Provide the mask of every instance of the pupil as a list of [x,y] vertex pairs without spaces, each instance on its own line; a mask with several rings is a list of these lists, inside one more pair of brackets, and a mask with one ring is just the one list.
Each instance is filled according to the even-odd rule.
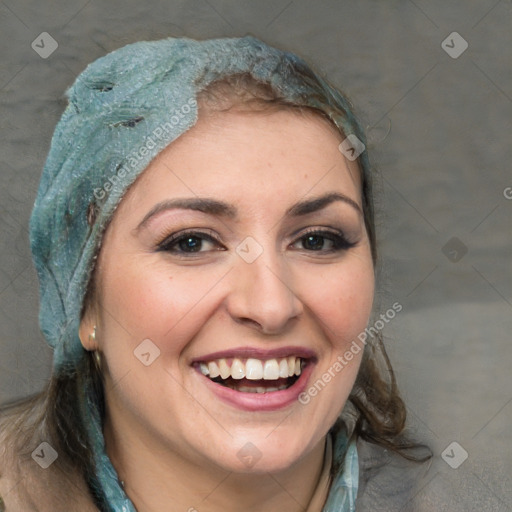
[[[306,244],[310,246],[310,248],[317,249],[321,249],[323,244],[322,241],[322,237],[317,235],[309,235],[306,240]],[[313,243],[311,244],[309,243],[312,239]],[[316,244],[314,243],[317,242]]]
[[194,252],[195,252],[200,249],[200,245],[201,245],[200,241],[201,240],[196,237],[188,237],[180,242],[180,249],[186,251],[190,249]]

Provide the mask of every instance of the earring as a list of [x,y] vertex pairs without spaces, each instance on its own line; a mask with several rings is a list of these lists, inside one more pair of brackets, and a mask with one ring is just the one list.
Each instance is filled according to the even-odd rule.
[[94,341],[96,338],[96,324],[93,329],[93,331],[90,335],[89,333],[89,341]]
[[[100,352],[97,348],[95,351],[94,349],[94,356],[95,362],[98,368],[100,368],[101,362],[101,356]],[[96,330],[97,326],[95,325],[93,329],[93,332],[89,334],[89,341],[95,341],[96,339]]]

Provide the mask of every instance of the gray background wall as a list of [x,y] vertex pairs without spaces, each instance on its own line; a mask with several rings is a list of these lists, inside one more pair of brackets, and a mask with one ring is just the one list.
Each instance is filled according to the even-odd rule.
[[[429,1],[337,1],[267,0],[258,2],[210,0],[176,1],[23,1],[7,0],[0,2],[0,39],[3,47],[0,77],[1,132],[0,203],[0,402],[40,390],[49,377],[52,355],[43,340],[37,325],[38,287],[29,252],[27,227],[38,181],[56,122],[65,107],[62,94],[89,62],[132,41],[177,36],[204,38],[251,34],[277,46],[300,54],[347,93],[355,103],[368,130],[379,191],[379,236],[382,261],[380,294],[383,312],[396,300],[404,307],[384,332],[414,430],[432,445],[436,455],[429,482],[421,492],[444,510],[456,510],[459,498],[472,490],[471,510],[512,510],[512,388],[511,381],[512,275],[511,224],[512,216],[511,129],[512,125],[511,0]],[[43,60],[30,45],[43,32],[47,32],[59,43],[56,51]],[[454,36],[442,43],[455,30],[469,45],[456,59],[464,41]],[[450,466],[462,460],[461,446],[469,456],[456,470]],[[441,454],[453,441],[459,443],[445,456]],[[451,498],[440,498],[444,488]]]

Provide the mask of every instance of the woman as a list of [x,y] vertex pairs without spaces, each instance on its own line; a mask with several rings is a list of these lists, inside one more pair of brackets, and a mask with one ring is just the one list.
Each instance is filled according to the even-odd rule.
[[346,99],[300,59],[249,37],[200,41],[183,38],[131,44],[92,63],[68,91],[69,104],[56,129],[31,218],[31,247],[41,286],[40,325],[54,351],[54,368],[48,391],[5,410],[3,416],[0,490],[6,510],[205,511],[300,511],[399,510],[411,499],[423,467],[407,459],[427,460],[403,434],[406,414],[373,316],[376,251],[370,169],[363,134]]

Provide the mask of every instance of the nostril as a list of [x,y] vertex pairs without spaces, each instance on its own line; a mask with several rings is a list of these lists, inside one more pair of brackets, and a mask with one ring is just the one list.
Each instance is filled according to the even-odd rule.
[[256,321],[252,319],[245,317],[239,318],[239,320],[242,323],[247,324],[251,324],[259,329],[262,329],[262,326]]

